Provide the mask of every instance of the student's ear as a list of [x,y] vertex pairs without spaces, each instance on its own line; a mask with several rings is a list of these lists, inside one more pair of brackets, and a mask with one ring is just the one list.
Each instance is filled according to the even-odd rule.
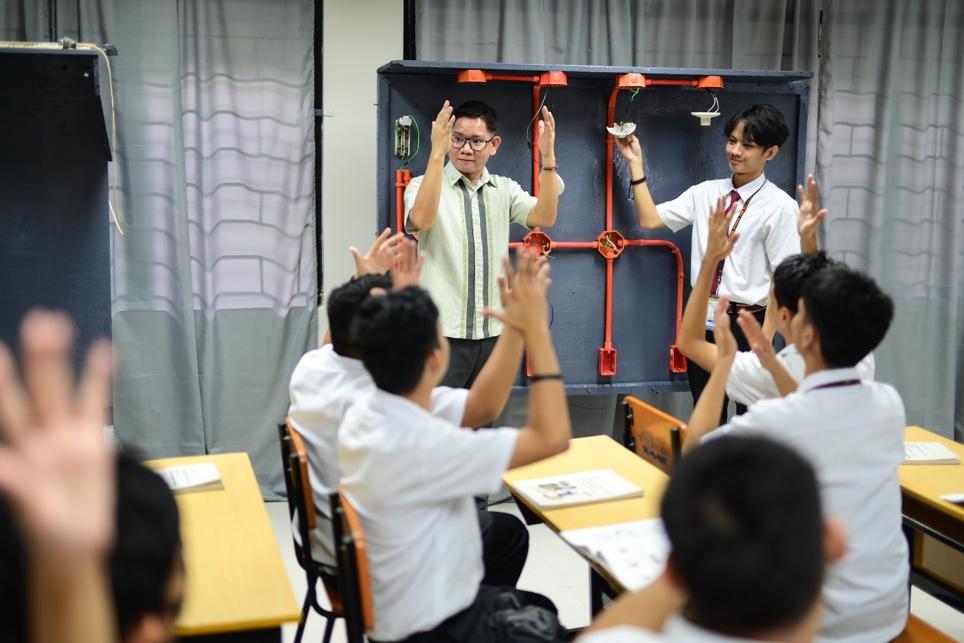
[[493,139],[490,143],[491,147],[491,151],[490,156],[495,156],[500,146],[502,141],[501,137],[497,135]]
[[847,537],[845,528],[842,522],[836,519],[828,519],[824,525],[824,550],[827,563],[832,564],[840,560],[846,552],[847,546]]
[[162,618],[158,615],[147,614],[143,616],[125,632],[121,640],[124,643],[164,643],[171,640],[167,626]]
[[769,161],[773,159],[777,155],[779,151],[779,146],[772,146],[766,149],[764,153],[764,160]]

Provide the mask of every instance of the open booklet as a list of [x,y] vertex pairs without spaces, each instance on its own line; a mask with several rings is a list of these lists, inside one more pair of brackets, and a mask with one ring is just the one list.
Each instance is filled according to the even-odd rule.
[[214,462],[202,462],[193,464],[174,466],[157,469],[156,473],[166,482],[171,490],[175,492],[204,491],[223,488],[219,471]]
[[548,509],[642,496],[643,488],[627,480],[610,469],[595,470],[520,481],[515,484],[515,490],[540,508]]
[[961,460],[957,455],[943,444],[936,441],[928,441],[924,442],[904,442],[905,454],[904,464],[960,464]]
[[663,572],[670,548],[661,520],[653,519],[592,528],[571,530],[560,532],[560,536],[572,546],[603,567],[628,591],[640,589],[653,581]]

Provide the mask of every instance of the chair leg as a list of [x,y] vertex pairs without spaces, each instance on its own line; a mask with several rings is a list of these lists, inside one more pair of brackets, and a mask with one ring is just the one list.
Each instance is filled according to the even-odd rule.
[[305,628],[308,614],[310,610],[310,592],[306,594],[301,612],[301,620],[298,625],[293,643],[301,643]]
[[334,624],[337,617],[332,614],[326,617],[326,622],[325,631],[323,636],[322,643],[329,643],[332,635],[333,631]]

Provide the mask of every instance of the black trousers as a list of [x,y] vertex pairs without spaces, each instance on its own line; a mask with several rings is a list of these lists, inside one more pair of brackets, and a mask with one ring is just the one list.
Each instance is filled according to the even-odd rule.
[[515,516],[504,513],[479,510],[478,514],[482,541],[482,550],[484,569],[482,584],[498,586],[515,586],[521,574],[526,560],[529,547],[529,533],[527,527]]
[[571,640],[569,634],[559,622],[557,609],[550,599],[539,594],[508,587],[495,587],[482,585],[472,605],[450,617],[431,630],[417,633],[405,639],[405,643],[547,643]]
[[492,337],[479,340],[448,338],[451,351],[450,366],[440,385],[456,388],[470,388],[490,356],[499,337]]
[[[710,374],[691,361],[687,361],[687,374],[693,398],[695,404],[698,400],[709,379]],[[729,312],[730,325],[739,350],[744,351],[750,350],[749,344],[742,330],[736,321],[737,313]],[[725,396],[720,421],[721,425],[726,423],[729,399]],[[762,326],[765,315],[765,309],[752,314]],[[706,340],[715,344],[714,331],[706,330]],[[742,415],[746,410],[746,406],[736,403],[736,415]]]

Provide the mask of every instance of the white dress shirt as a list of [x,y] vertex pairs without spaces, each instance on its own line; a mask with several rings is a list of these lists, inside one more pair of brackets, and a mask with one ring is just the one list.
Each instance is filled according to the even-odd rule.
[[[726,384],[726,395],[737,403],[749,406],[763,399],[782,397],[774,379],[752,351],[741,351],[736,354]],[[805,374],[805,361],[793,344],[789,344],[777,353],[777,358],[782,361],[784,366],[797,382],[801,381]],[[874,380],[875,364],[873,353],[870,353],[855,366],[861,380]]]
[[[732,227],[747,200],[751,199],[745,213],[737,227],[740,237],[725,263],[718,294],[730,296],[732,301],[745,304],[764,305],[768,300],[772,273],[776,266],[786,257],[800,252],[800,240],[796,225],[799,214],[799,207],[795,200],[761,174],[757,179],[737,189],[741,199],[737,202]],[[729,194],[734,188],[732,178],[710,180],[691,187],[675,199],[657,205],[657,212],[665,225],[675,232],[692,224],[691,265],[691,284],[695,284],[707,245],[709,215],[718,197]]]
[[[304,355],[293,372],[289,387],[290,404],[288,416],[303,439],[308,453],[309,474],[316,513],[316,524],[310,534],[312,557],[321,564],[331,566],[335,564],[329,497],[336,489],[340,478],[337,451],[337,438],[339,427],[348,409],[359,399],[374,390],[374,382],[360,360],[342,356],[335,352],[331,343]],[[432,410],[435,415],[453,424],[461,424],[468,394],[468,390],[437,387],[432,394]],[[301,543],[296,519],[292,528],[296,540]]]
[[[577,643],[750,643],[751,639],[736,638],[706,630],[688,621],[682,615],[677,614],[670,617],[665,624],[662,632],[658,633],[637,627],[628,625],[605,629],[593,632],[577,639]],[[751,643],[766,643],[755,638]]]
[[348,411],[338,436],[342,487],[361,518],[366,541],[373,602],[374,626],[368,634],[371,639],[393,641],[430,629],[469,606],[476,597],[483,574],[482,545],[477,512],[473,496],[496,492],[514,451],[518,430],[509,428],[470,431],[434,416],[410,400],[376,389]]
[[[906,541],[901,530],[901,496],[897,470],[904,458],[903,438],[906,419],[903,402],[893,386],[860,380],[856,368],[823,370],[803,378],[795,392],[783,398],[763,400],[707,437],[729,434],[762,434],[796,449],[810,461],[817,473],[825,516],[842,521],[847,533],[847,548],[844,557],[828,569],[824,585],[825,606],[820,640],[853,643],[877,643],[891,640],[903,630],[907,619],[909,566]],[[832,384],[855,380],[856,384],[827,387]]]

